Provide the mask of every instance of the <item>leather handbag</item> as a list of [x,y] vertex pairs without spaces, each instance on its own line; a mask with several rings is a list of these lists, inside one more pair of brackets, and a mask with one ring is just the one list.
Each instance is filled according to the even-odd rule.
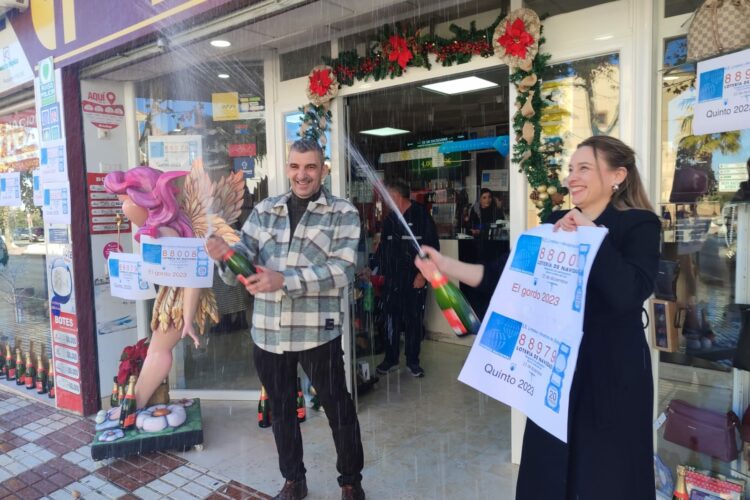
[[669,200],[670,203],[695,203],[698,198],[709,192],[709,183],[707,171],[692,167],[684,166],[676,168],[671,192]]
[[666,440],[723,461],[734,461],[738,456],[737,432],[740,424],[738,416],[732,410],[724,414],[707,409],[697,407],[678,399],[671,401],[667,409],[667,417],[664,434]]
[[706,0],[696,11],[688,29],[688,60],[695,61],[706,59],[719,54],[744,48],[750,45],[750,0]]
[[675,261],[660,259],[658,272],[655,285],[655,290],[654,294],[657,299],[672,301],[677,301],[677,296],[676,289],[680,271],[679,262]]

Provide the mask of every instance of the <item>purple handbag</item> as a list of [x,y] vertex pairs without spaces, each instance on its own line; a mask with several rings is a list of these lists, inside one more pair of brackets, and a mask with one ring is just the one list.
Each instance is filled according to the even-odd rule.
[[739,427],[739,418],[734,412],[730,411],[725,414],[694,406],[684,401],[675,399],[671,401],[667,409],[667,416],[664,439],[693,450],[727,462],[737,459],[738,454],[737,431]]

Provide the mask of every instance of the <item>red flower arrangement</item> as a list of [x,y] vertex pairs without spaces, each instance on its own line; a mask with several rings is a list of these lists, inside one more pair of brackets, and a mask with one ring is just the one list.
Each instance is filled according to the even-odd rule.
[[120,359],[120,363],[117,378],[118,385],[125,385],[128,381],[131,375],[138,376],[148,351],[148,344],[146,338],[139,340],[134,346],[128,346],[124,348]]
[[509,20],[506,24],[506,29],[504,34],[498,38],[498,42],[506,51],[510,55],[525,59],[527,55],[527,49],[535,43],[535,39],[526,29],[525,23],[521,18],[517,18],[512,24]]
[[409,48],[406,39],[397,35],[391,35],[388,40],[388,58],[389,62],[397,62],[401,69],[405,69],[406,65],[412,60],[414,56],[412,52]]
[[332,74],[330,68],[323,68],[325,69],[313,70],[309,78],[309,85],[310,91],[321,97],[325,96],[329,91],[333,82]]

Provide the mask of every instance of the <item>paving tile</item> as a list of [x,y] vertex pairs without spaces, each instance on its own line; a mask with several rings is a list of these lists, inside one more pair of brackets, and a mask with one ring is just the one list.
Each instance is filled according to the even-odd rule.
[[193,481],[207,488],[212,491],[219,489],[224,483],[225,485],[227,481],[219,480],[208,475],[204,475],[198,477]]
[[32,485],[42,479],[42,476],[32,470],[27,470],[16,477],[28,485]]
[[176,472],[171,472],[161,477],[161,479],[174,485],[177,487],[179,487],[185,484],[189,481],[188,479],[175,473]]
[[183,490],[179,489],[171,493],[168,498],[172,500],[194,500],[197,498],[204,498],[202,497],[198,497],[193,494]]
[[132,493],[143,500],[159,500],[163,498],[163,495],[149,488],[144,486],[134,491]]
[[5,488],[11,492],[16,492],[26,487],[25,483],[19,479],[14,477],[3,482],[0,486]]
[[164,495],[168,495],[176,489],[178,489],[175,486],[167,482],[163,481],[159,479],[156,479],[147,484],[148,487]]
[[19,498],[24,499],[35,499],[41,497],[40,493],[32,487],[29,486],[15,493]]
[[38,491],[43,495],[48,495],[53,492],[60,488],[55,484],[49,480],[43,479],[33,485],[33,488]]
[[175,473],[184,477],[191,480],[196,478],[200,476],[201,472],[187,465],[184,465],[174,470]]
[[128,474],[128,476],[138,481],[143,484],[146,484],[154,480],[157,476],[145,469],[138,469]]
[[57,472],[48,478],[49,481],[55,484],[60,488],[62,488],[74,482],[74,479],[60,472]]
[[120,477],[113,480],[112,482],[123,489],[131,492],[143,486],[144,484],[128,476],[124,475]]
[[208,495],[212,493],[212,490],[194,482],[190,482],[180,488],[181,490],[186,491],[198,497],[199,498],[203,498]]
[[71,493],[63,489],[60,489],[48,495],[47,499],[48,498],[52,500],[71,500]]
[[95,490],[101,488],[108,483],[95,475],[91,474],[84,477],[79,480],[80,483],[84,484],[90,488]]
[[111,483],[108,483],[101,487],[96,490],[108,498],[115,499],[127,493],[128,492],[124,490]]

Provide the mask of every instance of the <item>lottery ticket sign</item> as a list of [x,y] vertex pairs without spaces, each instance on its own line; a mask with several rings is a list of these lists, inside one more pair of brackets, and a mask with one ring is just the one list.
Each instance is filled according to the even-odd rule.
[[694,106],[693,129],[693,135],[700,135],[746,129],[750,128],[750,49],[699,62],[697,66],[697,100]]
[[200,238],[187,238],[173,237],[153,238],[143,235],[141,239],[141,251],[143,259],[143,275],[146,280],[155,284],[170,286],[197,288],[210,288],[213,283],[213,264],[205,250],[205,240]]
[[110,280],[110,289],[112,296],[133,300],[144,300],[157,297],[155,288],[152,284],[145,280],[143,273],[143,263],[142,256],[138,254],[113,252],[109,254],[108,265]]
[[459,376],[459,380],[490,396],[523,412],[539,426],[566,442],[570,388],[582,335],[587,281],[592,264],[607,230],[602,228],[580,227],[576,232],[552,231],[552,225],[546,224],[522,233],[514,248],[495,291],[476,340]]

